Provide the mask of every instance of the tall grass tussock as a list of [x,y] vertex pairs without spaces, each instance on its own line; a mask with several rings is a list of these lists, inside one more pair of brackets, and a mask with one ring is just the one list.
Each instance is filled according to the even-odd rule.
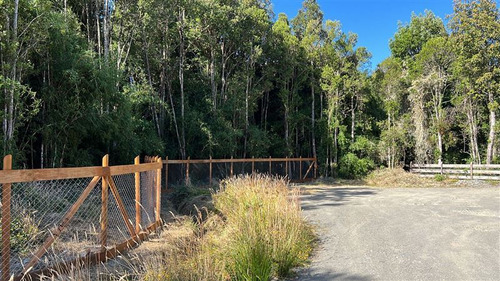
[[269,280],[275,277],[284,277],[290,275],[292,268],[305,263],[312,249],[314,235],[311,227],[306,223],[301,214],[298,189],[289,189],[287,182],[283,179],[278,179],[260,175],[232,178],[222,182],[220,190],[212,195],[217,213],[211,215],[204,221],[199,220],[191,226],[193,233],[189,238],[184,238],[179,246],[177,253],[166,256],[161,263],[149,267],[144,277],[146,280]]
[[225,219],[227,236],[226,252],[231,258],[229,262],[229,272],[235,280],[268,280],[274,276],[282,277],[287,276],[292,268],[305,262],[311,250],[312,234],[310,226],[306,224],[301,214],[298,189],[289,189],[285,179],[274,179],[263,176],[247,176],[224,181],[220,192],[214,195],[215,206],[221,213]]

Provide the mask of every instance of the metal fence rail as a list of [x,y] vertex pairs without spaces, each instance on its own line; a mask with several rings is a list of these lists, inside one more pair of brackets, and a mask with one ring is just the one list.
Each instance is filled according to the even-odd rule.
[[49,275],[55,267],[58,271],[76,266],[105,261],[138,244],[160,225],[160,217],[161,173],[162,163],[160,158],[148,158],[144,164],[140,164],[138,156],[134,161],[135,165],[108,166],[109,160],[107,155],[103,158],[102,167],[19,170],[12,170],[12,155],[4,156],[3,170],[0,170],[2,235],[0,252],[1,256],[1,281],[29,279],[42,274]]
[[468,164],[416,164],[410,163],[410,172],[418,174],[423,177],[433,177],[436,175],[445,175],[450,178],[459,179],[467,179],[490,180],[500,180],[500,164],[494,164],[490,165],[482,164],[476,164],[472,163]]
[[215,185],[222,179],[236,175],[259,173],[265,173],[277,176],[287,177],[292,182],[300,182],[309,181],[315,179],[317,174],[317,163],[315,158],[261,158],[239,159],[200,159],[194,160],[189,158],[186,160],[171,160],[167,159],[163,161],[164,168],[164,190],[176,185],[193,185],[210,186]]

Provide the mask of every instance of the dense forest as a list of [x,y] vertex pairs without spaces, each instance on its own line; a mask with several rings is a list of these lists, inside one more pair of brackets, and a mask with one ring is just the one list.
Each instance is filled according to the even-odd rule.
[[3,154],[13,153],[18,165],[37,168],[98,164],[104,154],[109,153],[113,163],[130,163],[135,155],[143,154],[167,156],[171,159],[198,158],[313,156],[318,158],[321,174],[357,177],[378,166],[394,167],[411,161],[423,163],[500,162],[498,138],[500,130],[496,120],[500,101],[500,16],[495,0],[457,0],[446,24],[430,11],[412,15],[409,23],[400,23],[390,43],[391,56],[371,70],[369,50],[357,45],[357,34],[344,32],[339,21],[325,19],[316,0],[305,0],[296,17],[291,19],[284,14],[275,15],[270,0],[0,0],[0,115],[2,126],[0,143]]

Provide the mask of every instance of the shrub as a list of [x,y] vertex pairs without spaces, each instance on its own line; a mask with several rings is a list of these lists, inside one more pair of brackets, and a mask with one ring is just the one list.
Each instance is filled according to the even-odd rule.
[[351,179],[357,179],[366,176],[370,171],[374,169],[375,165],[371,159],[363,158],[358,158],[354,153],[349,153],[341,157],[339,165],[339,173],[341,177]]
[[268,280],[273,276],[283,277],[289,275],[291,268],[300,265],[305,262],[311,250],[311,243],[314,237],[310,226],[306,224],[301,215],[300,204],[298,200],[298,190],[289,190],[286,182],[282,179],[274,179],[262,176],[245,176],[227,180],[222,183],[221,192],[217,193],[214,198],[215,205],[225,218],[229,232],[226,252],[231,258],[229,271],[235,280]]
[[438,174],[437,173],[434,177],[435,180],[439,182],[446,180],[448,178],[444,175]]
[[[11,219],[10,241],[11,245],[11,250],[13,253],[26,254],[30,249],[30,248],[35,241],[39,233],[38,226],[28,213],[19,215],[14,215]],[[0,234],[1,232],[1,225],[0,227]]]
[[192,186],[181,185],[173,187],[174,190],[173,193],[169,195],[169,200],[177,207],[184,201],[189,198],[194,197],[200,195],[209,195],[211,194],[210,189],[204,188],[200,188]]
[[357,137],[355,142],[351,144],[349,148],[351,152],[356,152],[359,157],[369,157],[375,159],[377,156],[377,145],[373,142],[367,138],[363,136],[358,136],[360,137]]

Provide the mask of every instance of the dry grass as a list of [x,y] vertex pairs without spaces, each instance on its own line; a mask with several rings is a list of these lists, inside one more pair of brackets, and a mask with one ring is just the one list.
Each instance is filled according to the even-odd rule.
[[306,262],[311,251],[314,237],[312,229],[304,220],[301,214],[298,189],[290,189],[286,181],[262,176],[247,176],[226,180],[221,185],[221,190],[212,195],[218,212],[209,213],[205,210],[199,210],[198,219],[183,217],[167,225],[161,235],[145,242],[131,253],[104,264],[88,268],[76,269],[62,277],[53,277],[47,280],[149,280],[268,280],[289,275],[293,267],[301,265]]
[[[303,264],[310,254],[314,237],[310,226],[306,224],[301,214],[297,188],[290,190],[284,179],[275,179],[263,176],[245,176],[227,180],[222,183],[220,191],[213,195],[217,214],[210,214],[206,220],[192,223],[192,234],[183,239],[169,242],[175,245],[172,251],[163,253],[163,258],[147,267],[142,280],[269,280],[274,277],[280,277],[289,275],[291,268]],[[200,211],[199,218],[203,217]]]
[[445,182],[438,182],[431,178],[423,178],[418,175],[410,173],[405,171],[401,168],[396,168],[394,169],[380,169],[373,172],[367,176],[366,181],[367,185],[386,187],[430,187],[441,186]]
[[230,257],[229,262],[229,271],[235,280],[269,280],[272,276],[282,277],[287,276],[293,267],[303,264],[307,259],[311,249],[313,235],[310,227],[304,220],[301,214],[298,189],[289,189],[287,184],[284,180],[258,176],[251,176],[231,179],[223,182],[221,191],[214,198],[216,208],[223,214],[226,220],[227,241],[226,252]]
[[419,175],[407,172],[400,168],[394,169],[380,169],[373,172],[365,178],[365,185],[380,187],[406,187],[417,188],[440,187],[444,188],[471,187],[483,187],[498,186],[498,181],[466,180],[460,180],[447,178],[446,176],[429,178],[420,177]]
[[[67,273],[63,275],[57,275],[57,268],[54,269],[54,275],[48,276],[44,276],[40,279],[45,281],[52,280],[57,281],[70,280],[74,281],[87,280],[96,280],[100,281],[115,280],[196,280],[192,273],[192,269],[188,272],[182,268],[191,262],[187,257],[193,257],[198,245],[202,240],[199,232],[202,227],[193,222],[192,217],[178,217],[177,219],[164,226],[164,230],[159,234],[152,234],[149,239],[141,244],[138,248],[105,263],[100,264],[88,267],[74,267]],[[206,225],[211,224],[210,220],[206,220]]]

